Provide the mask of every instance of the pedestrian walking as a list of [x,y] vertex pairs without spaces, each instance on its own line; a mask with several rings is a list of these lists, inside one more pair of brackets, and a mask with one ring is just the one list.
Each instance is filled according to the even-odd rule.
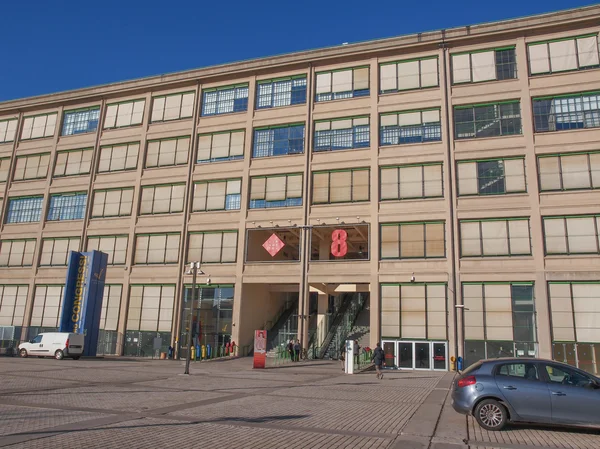
[[372,361],[375,365],[378,380],[379,379],[383,379],[383,374],[381,370],[385,356],[380,344],[381,343],[377,343],[377,345],[373,353],[372,360]]
[[295,344],[294,345],[294,351],[295,361],[297,362],[299,361],[301,346],[299,340],[296,340]]
[[340,359],[342,367],[342,371],[345,371],[345,365],[346,349],[346,345],[344,344],[341,350],[340,355]]

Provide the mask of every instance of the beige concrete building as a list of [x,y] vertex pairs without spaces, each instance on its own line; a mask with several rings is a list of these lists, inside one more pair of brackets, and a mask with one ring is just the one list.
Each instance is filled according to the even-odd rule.
[[383,341],[388,367],[450,370],[450,356],[463,356],[468,364],[482,357],[535,355],[565,360],[597,374],[600,370],[600,145],[600,5],[568,11],[290,54],[0,103],[0,323],[4,342],[21,340],[57,326],[68,251],[99,249],[109,254],[99,352],[151,356],[153,337],[161,336],[163,347],[179,345],[186,333],[192,279],[184,274],[188,262],[201,261],[199,298],[193,303],[195,328],[201,343],[251,345],[254,329],[273,328],[279,344],[296,335],[319,356],[349,334],[356,317],[367,317],[369,343]]

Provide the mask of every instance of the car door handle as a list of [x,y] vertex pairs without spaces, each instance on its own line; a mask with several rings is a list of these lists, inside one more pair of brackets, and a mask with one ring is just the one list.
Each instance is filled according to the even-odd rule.
[[513,386],[504,386],[503,388],[507,390],[517,390],[517,388]]
[[552,395],[559,396],[566,396],[566,394],[562,392],[552,392]]

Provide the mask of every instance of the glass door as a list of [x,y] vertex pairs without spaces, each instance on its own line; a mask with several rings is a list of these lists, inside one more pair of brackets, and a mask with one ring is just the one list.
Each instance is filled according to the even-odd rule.
[[431,368],[431,342],[415,342],[415,369],[430,370]]
[[413,354],[414,354],[413,347],[413,342],[398,342],[398,350],[399,358],[398,367],[401,369],[414,369],[414,365]]
[[433,370],[440,370],[447,371],[447,344],[444,342],[433,342],[432,344],[433,350],[432,355],[433,353]]

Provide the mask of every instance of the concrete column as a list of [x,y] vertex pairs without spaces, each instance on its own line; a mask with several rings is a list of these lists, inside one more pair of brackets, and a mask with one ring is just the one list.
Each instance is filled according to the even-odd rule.
[[329,325],[327,313],[328,309],[328,294],[319,292],[318,296],[317,319],[317,341],[319,346],[324,339],[327,333]]

